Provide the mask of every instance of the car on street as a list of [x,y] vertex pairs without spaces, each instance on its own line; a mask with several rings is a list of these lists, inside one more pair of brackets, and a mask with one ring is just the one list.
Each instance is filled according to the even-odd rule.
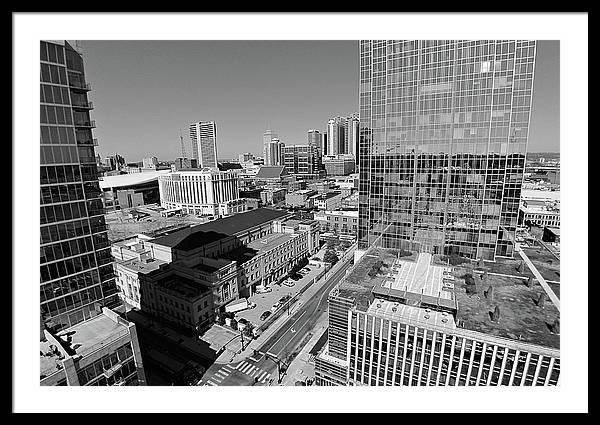
[[279,303],[282,304],[284,303],[292,297],[290,295],[286,295],[284,296],[279,299]]
[[255,308],[257,306],[256,303],[249,301],[248,304],[248,308],[251,309]]
[[280,306],[280,303],[279,302],[275,304],[271,307],[271,311],[273,311],[273,312],[277,310]]
[[285,285],[289,287],[293,287],[295,284],[295,282],[291,279],[287,278],[289,279],[287,279],[282,283]]
[[266,311],[262,313],[260,317],[260,320],[264,320],[270,316],[271,315],[271,311]]

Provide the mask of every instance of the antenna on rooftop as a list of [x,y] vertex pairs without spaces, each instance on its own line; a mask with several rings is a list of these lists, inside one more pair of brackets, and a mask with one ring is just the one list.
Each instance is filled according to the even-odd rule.
[[182,158],[186,158],[185,146],[184,143],[181,131],[181,129],[179,129],[180,134],[180,138],[181,150]]

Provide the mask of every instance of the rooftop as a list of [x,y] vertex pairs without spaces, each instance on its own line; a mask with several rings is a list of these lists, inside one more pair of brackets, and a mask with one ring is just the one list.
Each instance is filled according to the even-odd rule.
[[205,231],[201,229],[202,225],[198,225],[190,228],[186,228],[164,236],[152,240],[151,243],[178,249],[184,251],[188,251],[228,237],[228,235],[224,233],[220,233],[213,231]]
[[169,264],[161,260],[149,258],[141,261],[137,259],[128,260],[120,263],[121,266],[127,269],[136,273],[149,273],[153,271],[158,270],[162,265]]
[[[340,296],[344,298],[355,299],[357,306],[363,310],[367,309],[373,300],[372,289],[376,286],[381,286],[385,278],[385,274],[372,274],[370,277],[369,273],[379,260],[390,267],[398,257],[398,250],[386,249],[377,247],[373,247],[365,253],[361,259],[352,266],[349,272],[341,281],[338,286]],[[416,261],[417,255],[413,254],[402,258],[406,261]]]
[[407,305],[391,301],[376,299],[368,308],[367,313],[374,316],[396,321],[400,321],[407,323],[424,326],[434,326],[438,328],[444,328],[450,330],[456,329],[456,325],[452,315],[443,313],[438,311],[433,311]]
[[[460,327],[491,335],[530,343],[541,346],[559,349],[560,345],[560,336],[550,332],[550,327],[554,321],[560,317],[559,312],[550,300],[546,299],[543,307],[537,306],[537,302],[544,289],[537,283],[531,288],[527,287],[525,282],[521,279],[490,274],[485,284],[479,276],[475,276],[477,294],[471,295],[466,294],[464,279],[458,277],[455,286],[455,293],[459,307],[457,317]],[[500,311],[500,317],[498,321],[491,320],[491,316],[497,306]],[[488,290],[489,285],[493,287],[493,299],[486,298],[483,292]]]
[[112,176],[105,176],[99,181],[100,189],[109,188],[115,188],[139,185],[153,181],[158,181],[158,177],[161,175],[168,174],[172,171],[169,170],[160,170],[156,171],[150,171],[138,173],[116,175]]
[[46,339],[40,343],[40,375],[48,376],[59,370],[62,366],[58,366],[62,360],[69,357],[78,356],[84,357],[111,343],[129,334],[129,323],[107,308],[103,308],[103,313],[85,321],[60,331],[55,334],[45,331]]
[[177,274],[172,274],[156,282],[159,287],[169,293],[189,300],[193,300],[210,291],[210,289],[197,283],[192,280]]
[[220,256],[224,258],[236,261],[238,264],[242,264],[250,260],[256,256],[258,252],[256,249],[252,249],[246,246],[241,246]]
[[259,208],[247,212],[241,213],[228,217],[219,219],[190,228],[189,230],[197,229],[197,231],[213,231],[230,235],[234,235],[260,225],[271,222],[276,219],[279,219],[290,214],[286,211],[266,208]]
[[324,193],[320,195],[317,195],[315,199],[319,200],[324,200],[329,199],[336,196],[341,195],[341,192],[337,191],[333,191],[325,193]]
[[281,177],[282,174],[284,174],[284,166],[261,166],[257,174],[256,175],[257,178],[277,178]]
[[[505,338],[555,349],[559,348],[560,336],[550,331],[551,326],[560,313],[548,298],[542,306],[538,306],[539,297],[545,290],[537,283],[531,288],[526,285],[527,280],[517,276],[501,276],[489,273],[486,279],[479,273],[474,273],[476,293],[467,295],[465,277],[466,269],[461,266],[445,267],[437,257],[422,253],[398,258],[399,250],[374,247],[366,252],[339,284],[339,296],[354,299],[358,310],[373,312],[379,310],[375,305],[382,304],[380,314],[391,314],[392,307],[396,309],[393,313],[404,320],[419,320],[423,323],[436,323],[441,317],[433,317],[443,312],[433,313],[438,305],[441,311],[456,312],[456,327],[478,332],[491,336]],[[444,268],[450,269],[454,279],[444,279],[442,275]],[[500,320],[492,321],[492,314],[497,306],[500,312]],[[432,307],[426,322],[422,322],[426,307]],[[485,293],[491,285],[493,296],[488,298]],[[385,297],[391,304],[384,302]],[[395,301],[401,302],[394,306]]]
[[556,200],[560,201],[560,191],[543,190],[529,189],[522,189],[521,194],[521,199],[541,199]]
[[283,233],[278,233],[276,234],[271,234],[259,239],[255,240],[251,242],[247,245],[248,248],[256,250],[258,252],[265,252],[270,250],[290,240],[293,236],[289,234]]

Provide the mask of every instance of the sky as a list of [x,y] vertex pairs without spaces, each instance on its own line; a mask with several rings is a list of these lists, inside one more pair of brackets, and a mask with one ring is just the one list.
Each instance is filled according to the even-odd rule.
[[[214,120],[217,125],[217,147],[219,159],[237,158],[238,154],[246,152],[262,155],[262,135],[267,128],[274,129],[285,144],[306,144],[308,129],[324,131],[329,118],[358,112],[358,42],[353,40],[311,40],[169,41],[165,40],[149,41],[87,41],[80,42],[84,52],[86,79],[93,85],[89,97],[95,106],[91,114],[98,127],[93,132],[99,143],[97,151],[102,157],[119,153],[129,162],[137,162],[148,156],[156,156],[161,160],[171,160],[181,155],[180,132],[184,138],[186,153],[190,157],[189,123]],[[559,41],[539,41],[538,46],[528,152],[559,152]]]

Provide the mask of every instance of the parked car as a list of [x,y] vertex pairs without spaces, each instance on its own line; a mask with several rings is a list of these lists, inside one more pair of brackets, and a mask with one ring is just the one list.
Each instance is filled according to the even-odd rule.
[[271,292],[273,290],[269,287],[257,286],[256,289],[256,293],[258,293],[258,294]]
[[262,313],[260,317],[260,320],[264,320],[270,316],[271,315],[271,311],[266,311]]
[[287,279],[282,283],[285,285],[289,287],[293,287],[295,284],[295,282],[291,279]]
[[248,304],[248,308],[251,309],[255,308],[257,306],[256,303],[252,302],[249,301]]
[[305,267],[300,270],[303,271],[307,273],[310,272],[310,268],[309,267]]
[[280,303],[278,303],[274,304],[271,308],[271,312],[272,310],[273,312],[277,310],[280,306]]
[[290,295],[286,295],[284,296],[279,299],[279,303],[282,304],[286,302],[287,300],[291,298],[291,296]]

